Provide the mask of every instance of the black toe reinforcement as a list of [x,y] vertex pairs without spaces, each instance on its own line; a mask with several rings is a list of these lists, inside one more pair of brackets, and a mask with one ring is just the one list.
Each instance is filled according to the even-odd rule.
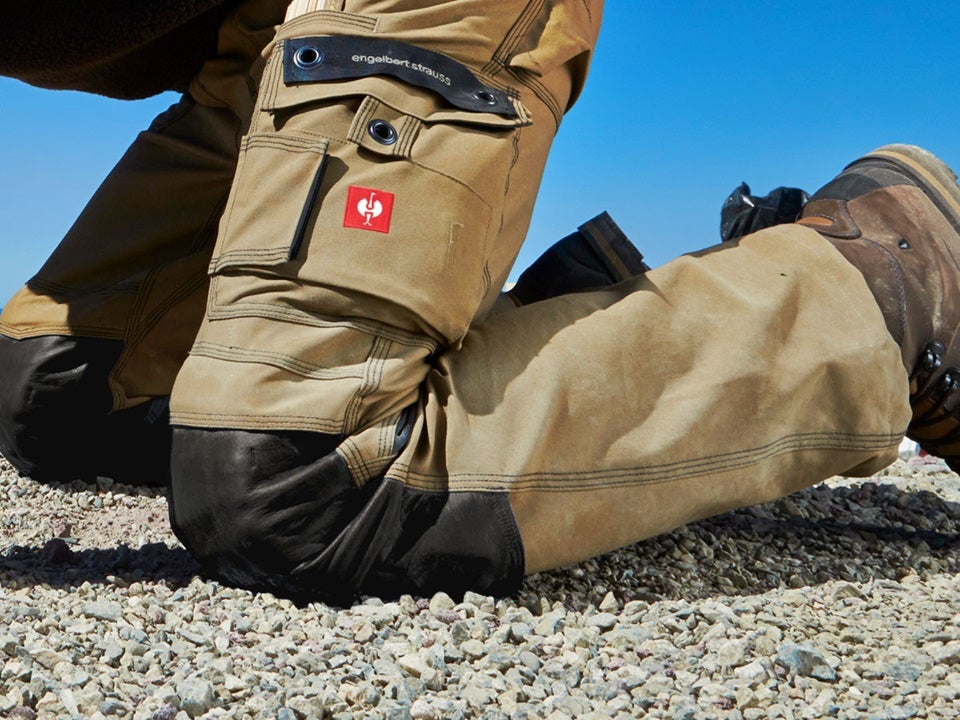
[[523,577],[523,554],[518,531],[505,493],[430,493],[413,490],[397,482],[379,479],[358,487],[336,450],[339,437],[306,432],[255,432],[174,427],[170,515],[176,534],[209,574],[229,584],[290,597],[347,604],[360,593],[393,596],[404,592],[427,594],[441,589],[454,594],[470,590],[500,595],[516,591]]

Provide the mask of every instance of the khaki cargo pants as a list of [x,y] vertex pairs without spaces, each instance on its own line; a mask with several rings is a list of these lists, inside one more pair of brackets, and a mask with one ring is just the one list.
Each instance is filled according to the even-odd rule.
[[[137,464],[137,433],[166,425],[165,397],[173,430],[171,517],[179,536],[211,573],[236,584],[347,601],[356,592],[513,591],[527,573],[578,561],[711,514],[775,498],[836,474],[870,474],[893,460],[910,415],[901,357],[861,276],[817,232],[785,225],[688,257],[612,287],[506,308],[496,300],[524,237],[552,137],[584,81],[603,6],[590,0],[319,1],[248,0],[223,25],[219,56],[206,64],[185,98],[136,141],[40,273],[7,306],[0,320],[8,386],[24,388],[0,410],[0,443],[22,470],[42,475],[43,458],[108,457],[123,436],[128,464]],[[165,471],[163,449],[151,459]]]

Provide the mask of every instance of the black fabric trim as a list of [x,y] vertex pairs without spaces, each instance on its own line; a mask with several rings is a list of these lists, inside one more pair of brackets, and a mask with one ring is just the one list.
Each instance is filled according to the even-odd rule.
[[122,342],[113,340],[59,336],[44,336],[19,340],[0,335],[0,451],[20,473],[37,480],[65,482],[77,479],[90,481],[102,476],[134,485],[164,485],[168,477],[169,455],[169,427],[166,398],[161,398],[118,412],[111,412],[113,399],[106,380],[122,350]]
[[452,106],[475,112],[491,113],[511,118],[518,117],[515,108],[505,92],[481,82],[466,66],[447,56],[398,41],[359,37],[304,37],[284,41],[284,83],[288,85],[322,82],[380,75],[390,75],[410,84],[427,89],[445,98]]
[[651,270],[650,266],[645,263],[643,255],[606,211],[605,211],[578,227],[578,231],[590,245],[613,279],[623,280],[641,275]]
[[341,439],[330,434],[284,432],[271,433],[175,427],[174,432],[170,511],[173,530],[209,574],[231,584],[291,597],[303,601],[318,599],[347,605],[360,593],[395,595],[406,592],[425,595],[441,589],[453,594],[471,590],[496,594],[514,593],[522,582],[524,566],[522,542],[505,493],[438,493],[413,490],[395,481],[374,480],[359,488],[335,449]]
[[432,493],[411,489],[394,480],[385,480],[370,503],[373,508],[391,507],[394,512],[382,514],[391,524],[380,532],[381,540],[390,540],[378,553],[383,558],[371,567],[360,588],[367,593],[390,596],[406,593],[428,595],[441,590],[453,595],[461,595],[468,590],[501,596],[516,592],[522,583],[524,571],[524,553],[519,531],[506,493],[484,492]]
[[569,293],[593,290],[608,287],[629,278],[643,274],[650,269],[643,260],[643,256],[605,211],[581,226],[579,231],[562,238],[549,248],[522,273],[509,293],[523,305]]

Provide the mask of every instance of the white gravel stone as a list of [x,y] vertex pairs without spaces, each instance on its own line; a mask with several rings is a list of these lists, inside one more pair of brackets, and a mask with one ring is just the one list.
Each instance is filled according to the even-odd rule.
[[180,699],[179,707],[193,719],[204,714],[214,706],[216,699],[214,687],[210,681],[195,678],[190,678],[177,683],[177,693]]
[[960,480],[940,464],[912,457],[867,480],[834,479],[782,501],[713,518],[578,565],[528,578],[517,598],[495,599],[483,595],[371,598],[345,609],[314,603],[300,608],[285,600],[205,582],[168,528],[163,494],[108,483],[41,486],[19,477],[1,462],[0,571],[0,714],[6,717],[75,717],[134,720],[359,718],[450,719],[745,718],[953,718],[960,695],[960,569]]
[[587,625],[598,628],[603,631],[611,629],[617,624],[618,620],[617,616],[615,614],[607,612],[603,612],[591,616],[587,618]]

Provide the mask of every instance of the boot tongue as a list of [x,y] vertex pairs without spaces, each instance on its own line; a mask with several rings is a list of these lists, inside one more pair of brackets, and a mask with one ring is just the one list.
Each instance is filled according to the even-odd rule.
[[852,163],[837,177],[815,193],[804,208],[797,222],[811,227],[827,237],[847,240],[860,238],[863,234],[848,209],[848,201],[863,197],[877,190],[905,184],[905,179],[903,173],[890,166],[888,160],[866,157]]

